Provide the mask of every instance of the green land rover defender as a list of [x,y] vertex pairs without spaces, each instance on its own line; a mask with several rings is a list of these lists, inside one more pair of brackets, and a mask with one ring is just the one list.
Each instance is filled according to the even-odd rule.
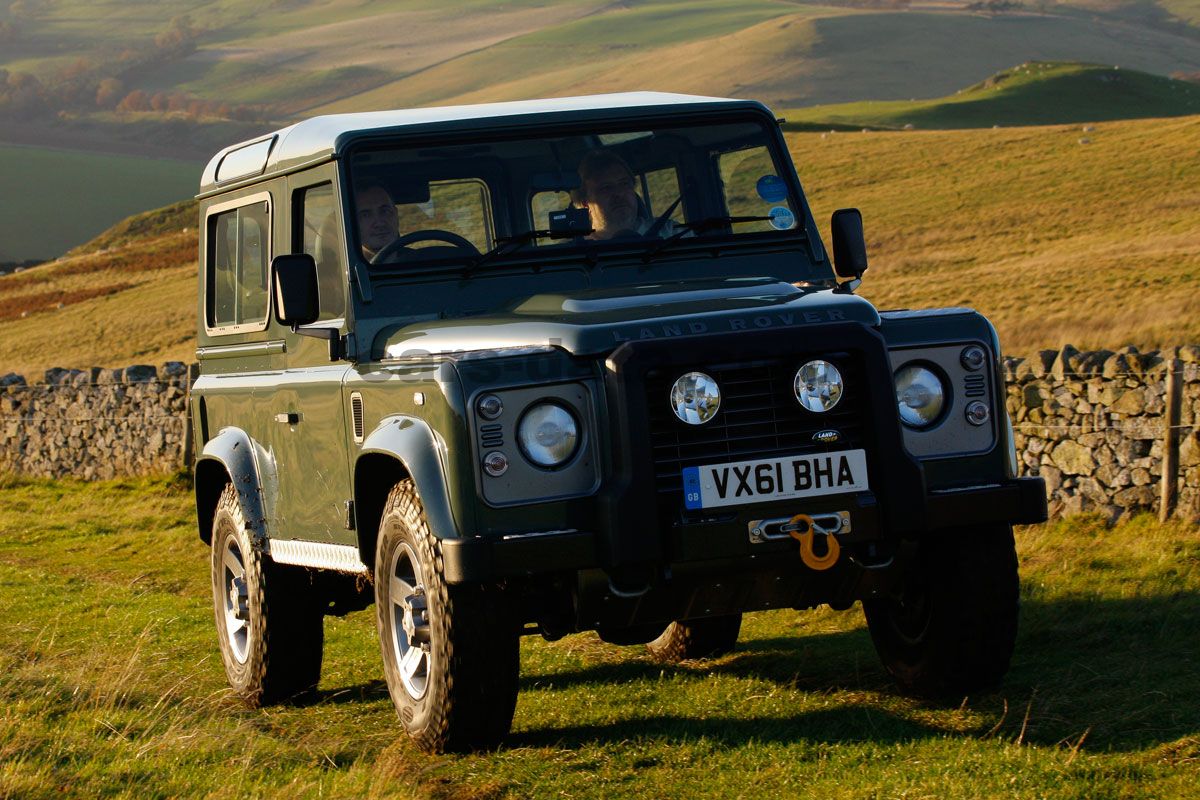
[[834,213],[828,254],[773,115],[758,102],[652,93],[629,94],[317,117],[219,152],[204,170],[200,198],[199,377],[191,394],[199,535],[210,547],[216,626],[229,683],[251,705],[316,690],[322,662],[323,619],[374,605],[387,685],[405,731],[432,752],[496,746],[509,730],[518,693],[520,636],[558,637],[592,629],[608,643],[642,644],[663,661],[712,657],[734,648],[745,611],[862,604],[878,655],[904,691],[960,692],[996,684],[1008,669],[1018,622],[1018,573],[1011,525],[1045,519],[1044,484],[1018,476],[994,328],[968,308],[880,312],[854,293],[867,266],[861,215],[851,208]]

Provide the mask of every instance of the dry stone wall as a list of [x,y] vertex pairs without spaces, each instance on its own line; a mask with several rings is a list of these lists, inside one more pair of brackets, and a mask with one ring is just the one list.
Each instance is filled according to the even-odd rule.
[[85,479],[168,473],[180,469],[186,462],[187,397],[191,368],[181,362],[169,362],[159,367],[141,365],[118,369],[48,369],[41,382],[28,382],[23,376],[10,373],[0,377],[0,470],[38,477],[76,476]]
[[[1200,510],[1200,443],[1195,425],[1200,419],[1200,347],[1191,346],[1141,353],[1135,348],[1081,352],[1068,345],[1060,351],[1045,350],[1030,358],[1004,358],[1008,408],[1014,426],[1015,442],[1023,474],[1040,475],[1046,480],[1052,517],[1096,511],[1112,520],[1141,511],[1160,511],[1165,448],[1176,446],[1178,457],[1175,515],[1195,518]],[[1167,373],[1176,369],[1180,385],[1179,419],[1176,425],[1167,424]]]
[[[1022,473],[1046,478],[1052,516],[1095,511],[1113,520],[1132,513],[1159,510],[1165,452],[1174,440],[1178,459],[1176,514],[1193,518],[1200,516],[1200,437],[1195,426],[1200,420],[1200,345],[1141,353],[1134,348],[1081,352],[1068,345],[1060,351],[1048,350],[1027,358],[1005,357],[1003,365],[1007,382],[1007,407],[1012,420]],[[74,476],[95,479],[175,471],[188,463],[186,394],[197,367],[172,361],[159,367],[137,366],[112,370],[47,370],[41,382],[31,383],[14,373],[0,377],[0,469],[38,477]],[[1166,377],[1177,364],[1181,393],[1179,424],[1168,430]]]

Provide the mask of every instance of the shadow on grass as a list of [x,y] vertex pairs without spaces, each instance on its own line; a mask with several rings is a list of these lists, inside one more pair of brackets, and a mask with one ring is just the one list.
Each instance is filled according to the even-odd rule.
[[306,707],[331,704],[373,703],[388,697],[388,689],[385,681],[380,679],[366,682],[351,686],[323,689],[303,694],[292,699],[291,704],[300,707]]
[[740,641],[734,652],[712,661],[691,661],[678,664],[662,664],[650,660],[643,649],[636,646],[625,648],[630,657],[628,661],[610,662],[580,669],[522,676],[522,690],[550,687],[557,689],[595,683],[619,683],[642,680],[658,680],[661,675],[703,676],[714,674],[771,681],[794,689],[824,691],[834,688],[852,690],[884,690],[890,685],[888,676],[875,655],[869,636],[864,629],[823,635],[748,639]]
[[741,747],[749,743],[790,743],[803,740],[837,743],[875,742],[896,743],[944,735],[940,728],[905,719],[882,709],[848,705],[844,707],[800,713],[786,717],[741,718],[692,718],[669,715],[637,717],[601,725],[580,725],[527,731],[511,735],[506,741],[507,747],[578,747],[590,744],[618,742],[646,738],[674,741],[694,741],[701,738],[730,747]]
[[[1200,694],[1195,691],[1200,675],[1200,594],[1180,594],[1121,599],[1024,600],[1018,643],[1007,678],[997,690],[968,697],[967,704],[987,719],[974,736],[991,732],[1000,737],[1045,745],[1082,741],[1087,750],[1134,751],[1200,734]],[[662,675],[692,676],[699,681],[712,674],[773,682],[791,690],[828,693],[836,700],[838,691],[899,693],[879,662],[866,630],[809,636],[760,638],[742,641],[734,654],[713,661],[666,665],[654,663],[631,647],[629,661],[522,677],[522,689],[552,691],[576,685],[658,681]],[[696,720],[668,716],[633,719],[599,727],[585,726],[526,732],[513,740],[529,745],[620,740],[628,736],[705,737],[733,743],[750,739],[848,741],[892,741],[949,733],[947,729],[901,719],[880,708],[863,706],[861,698],[847,698],[843,708],[789,718],[742,719],[733,708],[729,718]],[[935,714],[958,708],[965,700],[957,696],[940,702],[920,701],[919,707]]]

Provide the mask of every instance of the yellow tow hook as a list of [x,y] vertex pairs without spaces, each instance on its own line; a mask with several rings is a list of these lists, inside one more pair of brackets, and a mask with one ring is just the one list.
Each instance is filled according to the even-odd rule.
[[827,570],[835,565],[840,555],[840,545],[832,534],[821,532],[824,537],[826,551],[824,555],[817,556],[813,547],[817,528],[812,518],[805,514],[796,514],[783,529],[799,542],[801,559],[805,565],[814,570],[819,571]]

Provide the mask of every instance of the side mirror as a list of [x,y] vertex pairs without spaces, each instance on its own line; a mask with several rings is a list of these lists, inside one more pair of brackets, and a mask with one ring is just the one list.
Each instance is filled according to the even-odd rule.
[[276,306],[276,316],[279,322],[293,329],[316,321],[319,316],[319,294],[315,259],[309,254],[289,254],[277,256],[272,260]]
[[843,278],[859,280],[868,267],[868,262],[863,228],[862,215],[858,209],[839,209],[833,213],[831,223],[834,262],[837,275]]

